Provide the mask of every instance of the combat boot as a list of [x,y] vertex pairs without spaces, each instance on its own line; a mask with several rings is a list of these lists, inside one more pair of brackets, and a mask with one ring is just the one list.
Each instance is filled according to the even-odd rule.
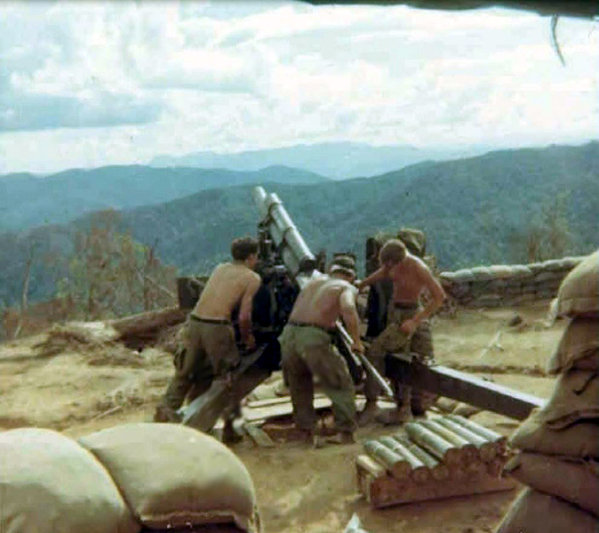
[[377,403],[376,400],[367,400],[364,408],[358,416],[358,425],[362,427],[367,425],[375,421],[378,411]]
[[331,436],[325,438],[325,442],[332,444],[353,444],[356,442],[353,433],[345,431],[341,431]]
[[158,405],[153,418],[154,422],[163,423],[182,423],[182,417],[177,411],[170,407],[165,405]]
[[222,442],[228,446],[236,444],[243,440],[243,436],[238,433],[235,429],[232,420],[225,420],[222,432]]

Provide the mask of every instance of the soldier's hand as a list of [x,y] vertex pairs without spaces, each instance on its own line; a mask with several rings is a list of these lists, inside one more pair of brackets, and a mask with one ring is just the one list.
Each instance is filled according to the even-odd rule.
[[411,335],[417,329],[418,325],[418,324],[415,320],[411,319],[408,319],[402,323],[400,327],[400,331],[401,331],[407,335]]
[[364,354],[365,352],[365,348],[361,340],[357,340],[359,341],[354,341],[354,342],[352,346],[352,350],[357,353]]
[[362,284],[362,282],[358,280],[355,280],[353,284],[357,288],[359,293],[361,293],[365,291],[366,286]]
[[254,335],[250,333],[246,338],[244,343],[248,351],[251,351],[255,349],[256,345],[256,343]]

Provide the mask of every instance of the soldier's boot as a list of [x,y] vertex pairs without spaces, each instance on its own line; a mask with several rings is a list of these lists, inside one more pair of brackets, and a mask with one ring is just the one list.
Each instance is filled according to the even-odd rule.
[[325,442],[333,444],[352,444],[356,442],[354,437],[353,432],[341,431],[333,435],[325,438]]
[[239,443],[243,440],[243,436],[238,433],[235,429],[233,423],[233,419],[226,419],[224,423],[222,434],[222,442],[227,445],[231,445]]
[[314,430],[300,429],[301,437],[303,442],[309,446],[316,449],[323,447],[323,442],[321,436],[317,434]]
[[365,426],[375,421],[378,413],[378,409],[376,400],[370,400],[370,399],[366,401],[364,409],[360,413],[358,417],[358,426]]
[[174,409],[164,404],[157,405],[157,407],[153,418],[154,422],[163,423],[181,423],[182,419],[181,415]]
[[392,411],[383,413],[384,416],[377,418],[377,420],[384,424],[391,425],[401,424],[412,421],[413,419],[411,400],[411,389],[408,387],[401,387],[398,392],[396,397],[397,405],[398,405],[397,409]]
[[177,411],[183,404],[187,394],[191,388],[193,384],[189,378],[175,374],[168,386],[163,398],[157,407],[154,416],[154,422],[161,422],[180,423],[182,418]]

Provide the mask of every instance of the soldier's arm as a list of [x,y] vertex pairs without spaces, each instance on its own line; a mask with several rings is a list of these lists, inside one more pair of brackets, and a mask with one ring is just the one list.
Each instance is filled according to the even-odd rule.
[[414,315],[413,320],[419,323],[434,314],[442,305],[446,297],[446,293],[438,281],[427,266],[422,261],[418,261],[418,276],[422,283],[423,287],[427,289],[430,292],[431,298],[426,307]]
[[255,342],[251,330],[251,323],[253,299],[260,286],[261,282],[260,277],[256,274],[252,273],[241,299],[239,315],[239,324],[241,339],[244,344],[250,349],[254,347]]
[[360,281],[357,285],[358,289],[360,290],[367,286],[371,285],[381,280],[388,278],[389,274],[389,270],[386,266],[382,266],[366,278]]
[[355,289],[350,288],[344,289],[340,296],[340,308],[342,317],[350,335],[353,341],[352,349],[357,352],[364,353],[364,348],[360,339],[359,326],[359,318],[355,302]]

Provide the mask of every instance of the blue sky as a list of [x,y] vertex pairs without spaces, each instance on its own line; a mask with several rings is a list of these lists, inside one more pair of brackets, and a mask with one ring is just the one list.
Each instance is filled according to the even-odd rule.
[[182,154],[204,150],[227,152],[330,141],[351,141],[375,144],[407,144],[419,147],[451,147],[478,144],[507,147],[561,143],[576,144],[599,136],[599,31],[596,21],[561,17],[556,32],[566,63],[563,67],[551,43],[550,19],[526,12],[496,9],[455,12],[418,10],[402,6],[314,6],[297,2],[246,2],[138,1],[106,3],[87,1],[1,3],[0,8],[0,173],[27,171],[45,173],[73,167],[95,167],[107,164],[144,163],[160,154]]

